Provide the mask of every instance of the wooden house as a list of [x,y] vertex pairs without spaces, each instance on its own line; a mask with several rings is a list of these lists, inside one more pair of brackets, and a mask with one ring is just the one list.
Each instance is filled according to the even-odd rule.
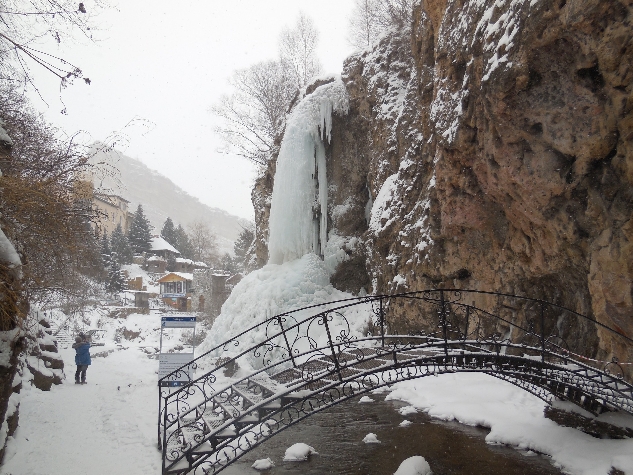
[[164,303],[179,311],[191,311],[191,292],[192,288],[193,274],[176,272],[170,272],[158,280],[160,287],[160,297]]

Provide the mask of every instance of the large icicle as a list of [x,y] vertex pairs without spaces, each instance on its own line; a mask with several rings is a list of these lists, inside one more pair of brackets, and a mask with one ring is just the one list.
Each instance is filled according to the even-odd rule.
[[339,76],[334,82],[321,86],[301,101],[295,108],[288,119],[278,158],[273,190],[269,226],[269,263],[278,264],[300,258],[305,254],[313,252],[318,255],[322,255],[327,241],[327,184],[325,150],[324,140],[331,140],[332,112],[347,113],[348,107],[348,97],[345,86]]

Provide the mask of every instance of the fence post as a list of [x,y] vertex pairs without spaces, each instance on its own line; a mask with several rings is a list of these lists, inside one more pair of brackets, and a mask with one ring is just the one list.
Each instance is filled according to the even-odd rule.
[[468,334],[469,320],[470,306],[467,306],[466,309],[466,317],[463,341],[464,342],[466,341]]
[[167,400],[170,394],[164,397],[163,425],[163,435],[162,433],[163,438],[162,445],[162,473],[165,473],[166,465],[167,461],[166,459],[167,447],[167,443],[166,439],[167,429],[166,429],[168,417],[167,416],[167,411],[168,405]]
[[162,399],[161,401],[162,392],[160,384],[160,380],[159,379],[158,386],[158,421],[157,425],[158,433],[158,450],[162,451],[161,434],[161,405]]
[[334,347],[328,323],[327,322],[328,314],[324,312],[323,319],[324,325],[326,329],[328,340],[332,355],[336,370],[340,381],[342,382],[342,377],[338,360]]
[[544,308],[545,304],[542,300],[541,302],[541,306],[540,317],[541,336],[540,334],[541,344],[542,358],[542,362],[544,362],[545,358],[545,327]]
[[447,337],[446,310],[443,290],[440,290],[440,306],[441,304],[440,313],[440,322],[443,330],[444,348],[445,356],[448,356]]
[[294,367],[296,368],[297,366],[294,359],[291,348],[288,341],[285,329],[283,328],[281,315],[278,318],[278,323],[280,328],[281,328],[286,345],[287,348]]
[[383,304],[383,299],[384,298],[380,297],[379,302],[379,313],[381,332],[381,344],[384,349],[385,343],[384,315]]

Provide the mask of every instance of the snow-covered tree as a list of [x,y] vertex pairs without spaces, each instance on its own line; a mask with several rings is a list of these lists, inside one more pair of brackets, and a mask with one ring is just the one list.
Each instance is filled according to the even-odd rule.
[[234,94],[222,96],[221,101],[212,108],[213,113],[222,119],[222,124],[216,128],[216,132],[222,137],[227,145],[227,149],[258,164],[264,165],[275,148],[275,140],[285,129],[285,116],[292,100],[297,95],[297,88],[291,75],[280,61],[265,61],[235,72],[231,81]]
[[232,274],[236,273],[238,270],[235,260],[230,254],[226,253],[221,257],[219,264],[220,269],[225,272]]
[[41,115],[32,110],[22,91],[5,85],[0,80],[0,119],[12,140],[11,159],[3,162],[2,191],[0,199],[0,223],[7,236],[15,246],[23,261],[23,283],[28,294],[36,301],[53,291],[66,294],[73,293],[81,283],[80,275],[100,272],[98,243],[88,224],[97,217],[82,177],[92,168],[87,159],[87,149],[76,144],[73,138],[68,138],[45,121]]
[[291,73],[297,89],[304,87],[308,84],[310,80],[322,73],[322,67],[316,53],[316,49],[318,45],[319,34],[311,18],[301,12],[294,27],[292,28],[285,28],[282,32],[280,38],[280,54],[281,62],[287,70]]
[[255,237],[253,229],[249,228],[243,228],[234,244],[234,252],[235,256],[234,260],[239,270],[243,272],[244,270],[244,261],[247,253]]
[[112,252],[116,253],[118,257],[121,264],[130,264],[132,261],[133,253],[127,236],[123,232],[122,228],[119,223],[112,233],[110,240],[110,245]]
[[169,243],[173,245],[175,241],[175,227],[173,222],[171,218],[168,216],[162,228],[161,232],[161,236]]
[[359,49],[363,49],[372,45],[384,30],[394,27],[401,29],[409,26],[412,20],[412,13],[414,0],[355,0],[355,5],[349,23],[349,35],[348,39],[351,44]]
[[149,251],[151,248],[151,242],[152,236],[151,231],[152,227],[149,220],[145,217],[141,203],[139,204],[131,222],[128,237],[130,245],[134,253],[139,254]]
[[235,72],[231,81],[233,93],[222,97],[218,104],[212,107],[212,112],[222,119],[222,124],[215,131],[223,138],[227,146],[227,150],[263,166],[278,148],[277,141],[281,136],[285,128],[285,119],[291,105],[298,96],[299,92],[313,77],[321,73],[321,66],[316,54],[316,47],[318,43],[318,33],[311,19],[301,13],[294,28],[286,28],[280,35],[280,60],[265,61]]
[[121,270],[121,265],[116,254],[117,253],[113,253],[107,268],[106,289],[109,293],[116,293],[120,292],[126,288],[125,278]]
[[193,248],[188,235],[184,228],[179,224],[176,228],[174,232],[174,242],[170,244],[172,244],[180,253],[182,257],[189,259],[193,259]]
[[189,225],[189,238],[193,252],[193,261],[200,261],[209,264],[216,262],[218,258],[216,237],[205,223],[200,221],[197,221]]

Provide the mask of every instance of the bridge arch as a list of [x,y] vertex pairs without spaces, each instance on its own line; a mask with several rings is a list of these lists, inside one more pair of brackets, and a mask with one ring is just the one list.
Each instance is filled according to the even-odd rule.
[[[616,409],[633,414],[633,388],[621,363],[615,357],[602,365],[594,358],[596,350],[582,342],[570,341],[566,332],[593,324],[619,340],[615,348],[631,348],[632,339],[571,310],[536,299],[484,292],[442,289],[385,296],[372,296],[317,305],[275,316],[237,335],[161,380],[159,427],[159,446],[163,451],[163,474],[218,473],[253,448],[283,430],[322,410],[359,395],[399,381],[455,372],[483,372],[516,385],[550,403],[555,398],[565,399],[595,414]],[[389,311],[398,305],[415,307],[421,321],[409,325],[406,332],[392,334]],[[225,356],[216,368],[180,387],[170,387],[170,382],[190,373],[202,358]],[[220,375],[237,362],[246,360],[258,369],[246,376],[222,385]],[[372,317],[364,334],[353,330],[349,320],[350,315],[359,313],[360,308]],[[485,309],[481,302],[493,300],[493,305]],[[255,334],[265,338],[255,342],[249,339]]]

